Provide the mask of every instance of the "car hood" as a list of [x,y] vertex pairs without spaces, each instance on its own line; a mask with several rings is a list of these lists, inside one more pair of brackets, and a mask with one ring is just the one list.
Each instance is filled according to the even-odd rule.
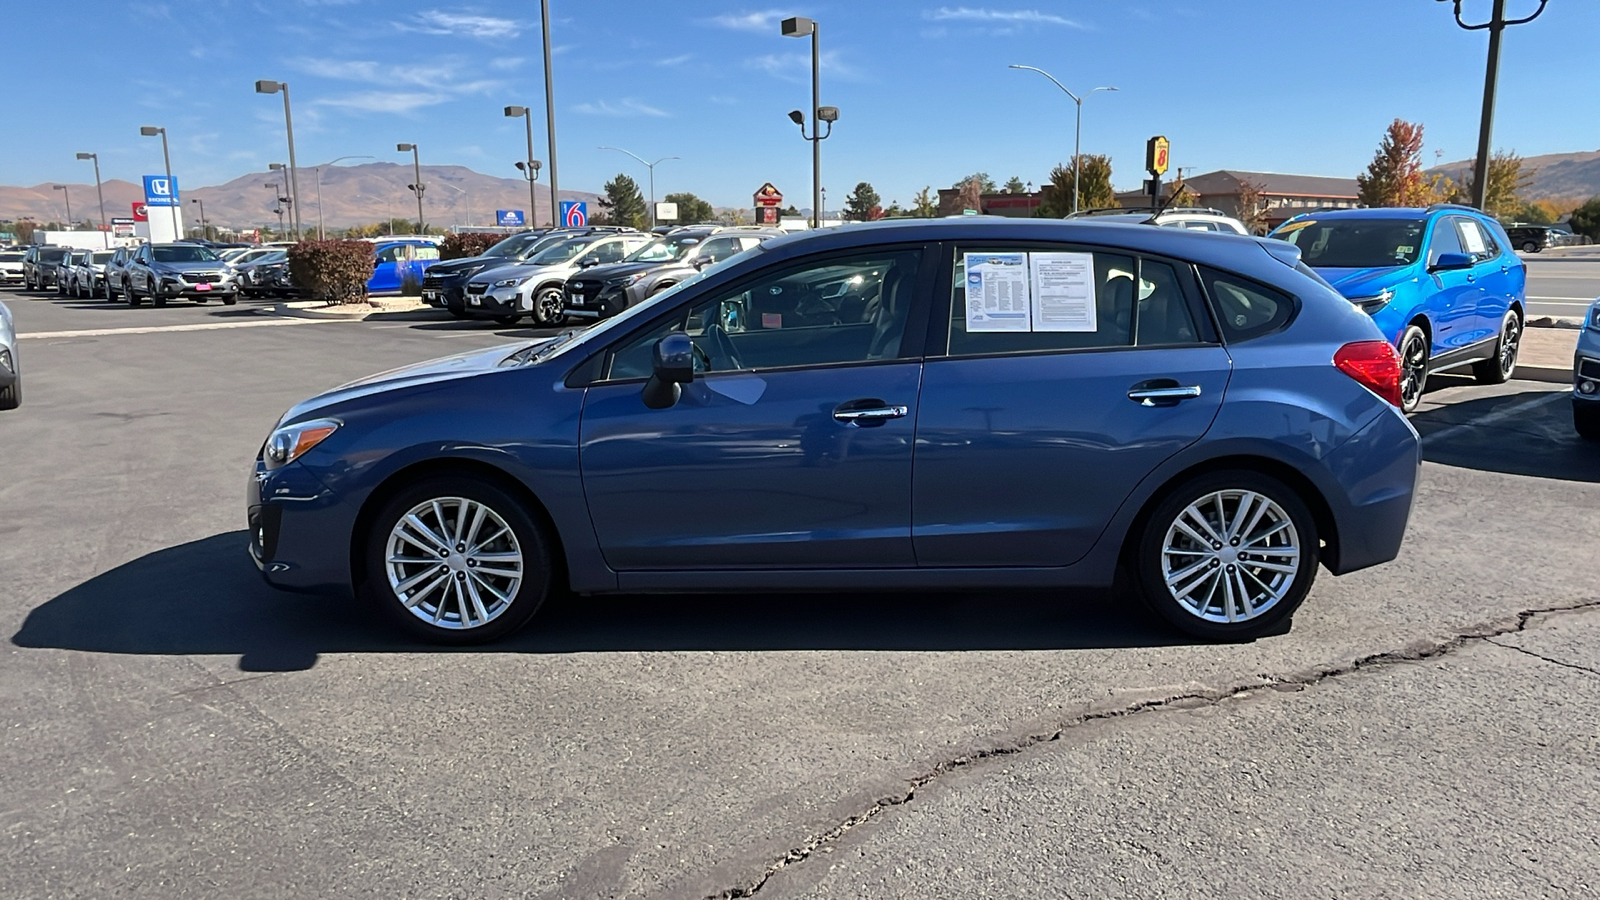
[[536,341],[500,345],[489,349],[475,350],[395,368],[356,380],[296,404],[280,419],[280,424],[296,421],[333,406],[353,400],[393,391],[469,377],[496,369],[502,361],[519,351],[547,343],[551,338]]
[[1411,272],[1411,266],[1368,268],[1315,268],[1316,272],[1344,296],[1348,299],[1374,296],[1409,279]]
[[224,270],[228,267],[220,261],[203,261],[201,262],[154,262],[149,264],[151,270],[169,272],[219,272]]
[[584,281],[597,281],[601,282],[638,273],[647,272],[668,265],[672,265],[672,261],[657,261],[651,262],[617,263],[595,266],[581,270],[572,277]]
[[477,256],[476,257],[460,258],[437,262],[429,267],[429,273],[443,275],[454,274],[486,265],[492,267],[514,263],[514,259],[505,257]]
[[483,270],[470,278],[469,283],[493,282],[510,278],[522,279],[560,270],[570,270],[574,267],[567,263],[536,265],[525,263],[513,263]]

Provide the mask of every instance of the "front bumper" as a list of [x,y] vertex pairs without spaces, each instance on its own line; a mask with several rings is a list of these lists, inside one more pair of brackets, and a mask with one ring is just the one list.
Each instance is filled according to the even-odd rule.
[[247,487],[247,524],[250,536],[248,551],[267,583],[279,589],[304,593],[347,594],[352,590],[349,552],[354,516],[316,477],[296,462],[269,472],[258,458]]
[[1575,353],[1573,369],[1574,376],[1573,397],[1575,402],[1585,402],[1600,403],[1600,330],[1587,327],[1581,332]]
[[531,305],[524,300],[520,288],[510,287],[492,287],[481,294],[466,292],[463,310],[468,316],[478,318],[528,314],[531,310]]
[[236,283],[230,282],[194,284],[196,283],[162,281],[159,288],[159,295],[166,298],[184,298],[205,299],[213,297],[232,297],[237,295],[239,288]]
[[597,320],[612,317],[629,307],[629,295],[625,286],[597,286],[569,284],[563,288],[563,310],[568,316],[576,319]]

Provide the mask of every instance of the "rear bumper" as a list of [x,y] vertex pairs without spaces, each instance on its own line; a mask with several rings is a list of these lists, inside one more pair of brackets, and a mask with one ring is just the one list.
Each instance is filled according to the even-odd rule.
[[1420,438],[1412,427],[1398,412],[1384,412],[1325,459],[1328,472],[1344,491],[1326,496],[1337,534],[1337,552],[1325,562],[1332,574],[1341,575],[1393,560],[1400,551],[1415,499],[1422,458]]

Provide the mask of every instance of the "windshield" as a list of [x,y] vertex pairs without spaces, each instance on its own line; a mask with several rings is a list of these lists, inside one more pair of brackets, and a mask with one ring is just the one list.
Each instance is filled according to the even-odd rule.
[[26,254],[22,252],[6,252],[0,254],[0,262],[14,262],[23,260]]
[[58,262],[67,256],[68,250],[64,248],[58,249],[41,249],[37,258],[41,262]]
[[625,258],[623,262],[657,262],[674,261],[680,259],[701,242],[700,236],[686,236],[670,237],[656,240],[640,248]]
[[114,251],[100,251],[92,254],[89,262],[96,264],[103,264],[109,261],[114,255]]
[[541,235],[533,234],[516,234],[508,237],[493,245],[483,252],[482,256],[501,258],[507,258],[515,256],[521,251],[539,240]]
[[219,261],[217,255],[209,249],[198,246],[154,246],[152,252],[154,261],[162,263],[197,262]]
[[594,241],[590,240],[569,240],[568,242],[556,245],[541,251],[532,257],[529,262],[536,265],[549,265],[567,262],[588,247]]
[[1288,222],[1272,233],[1271,237],[1294,244],[1301,249],[1303,262],[1315,268],[1368,268],[1401,266],[1416,262],[1420,255],[1425,219],[1340,218],[1325,220],[1305,219]]

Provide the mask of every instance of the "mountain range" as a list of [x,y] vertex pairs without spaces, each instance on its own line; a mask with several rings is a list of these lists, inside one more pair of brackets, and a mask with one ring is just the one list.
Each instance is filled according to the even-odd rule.
[[[320,176],[320,210],[326,228],[341,228],[395,218],[415,220],[417,200],[407,187],[415,178],[412,166],[383,161],[358,165],[322,167],[302,166],[298,170],[302,225],[311,230],[318,222]],[[422,166],[426,220],[433,225],[493,225],[496,209],[528,210],[528,183],[520,178],[497,178],[460,166]],[[275,193],[265,185],[282,183],[279,171],[248,174],[217,186],[187,187],[178,176],[186,224],[198,224],[202,204],[208,223],[224,227],[243,228],[277,224]],[[29,187],[0,186],[0,221],[27,217],[39,222],[66,220],[64,193],[71,202],[73,219],[99,221],[99,208],[94,184],[67,184],[65,193],[48,183]],[[113,178],[102,183],[107,218],[130,216],[133,204],[143,201],[143,185]],[[536,182],[537,216],[528,224],[549,222],[550,194],[546,181]],[[598,194],[562,189],[562,199],[587,201],[592,214]]]
[[[1560,199],[1581,201],[1600,194],[1600,150],[1594,151],[1532,156],[1523,158],[1523,171],[1533,173],[1532,183],[1520,193],[1525,200]],[[1464,174],[1471,172],[1473,161],[1469,159],[1435,166],[1427,171],[1431,174],[1443,174],[1460,183]]]

